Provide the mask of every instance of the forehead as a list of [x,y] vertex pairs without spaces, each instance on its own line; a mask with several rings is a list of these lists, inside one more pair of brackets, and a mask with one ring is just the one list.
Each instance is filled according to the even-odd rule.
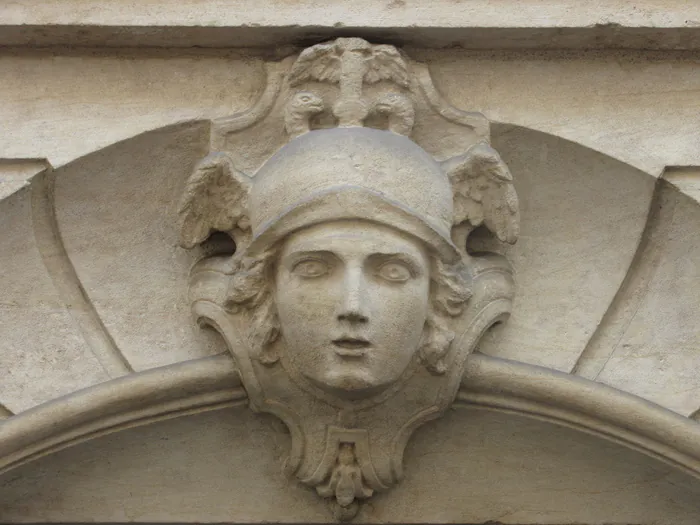
[[415,257],[420,260],[427,260],[427,251],[422,242],[405,233],[388,226],[368,221],[334,221],[311,226],[293,233],[286,240],[282,248],[282,256],[301,251],[329,251],[341,255],[348,255],[355,254],[368,255],[376,253],[389,254],[399,253]]

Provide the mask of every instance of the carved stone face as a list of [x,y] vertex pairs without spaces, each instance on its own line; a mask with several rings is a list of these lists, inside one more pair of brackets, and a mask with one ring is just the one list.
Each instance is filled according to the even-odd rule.
[[419,346],[429,308],[430,258],[422,243],[408,235],[387,226],[363,221],[338,221],[312,226],[294,233],[287,238],[282,248],[276,271],[276,300],[282,333],[291,364],[309,380],[320,388],[345,398],[359,398],[375,394],[394,383],[407,368]]

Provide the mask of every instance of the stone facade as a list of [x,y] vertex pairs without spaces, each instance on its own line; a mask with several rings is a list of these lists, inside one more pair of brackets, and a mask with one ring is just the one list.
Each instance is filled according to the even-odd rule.
[[0,522],[72,522],[469,522],[474,523],[696,525],[700,519],[700,290],[700,8],[678,1],[609,2],[573,7],[567,2],[312,2],[198,2],[55,2],[20,0],[0,8],[0,112],[6,131],[0,138],[0,458]]

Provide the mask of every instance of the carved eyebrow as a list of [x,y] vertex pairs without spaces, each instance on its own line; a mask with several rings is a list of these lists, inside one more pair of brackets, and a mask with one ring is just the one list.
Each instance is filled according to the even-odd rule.
[[284,259],[295,263],[302,259],[306,257],[315,257],[325,259],[331,258],[336,259],[337,257],[331,251],[325,250],[295,250],[290,253],[285,255]]
[[397,260],[406,265],[409,269],[414,277],[422,276],[425,270],[416,258],[406,253],[401,252],[393,253],[385,253],[381,252],[370,255],[369,260],[377,260],[382,263]]

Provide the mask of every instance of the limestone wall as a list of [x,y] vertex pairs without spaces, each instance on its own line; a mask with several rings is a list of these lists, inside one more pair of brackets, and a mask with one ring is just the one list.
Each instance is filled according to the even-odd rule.
[[[663,198],[681,201],[675,213],[663,212],[663,234],[679,239],[679,250],[691,250],[683,259],[655,245],[654,269],[627,294],[666,294],[667,308],[655,307],[643,324],[657,335],[633,344],[633,364],[657,356],[647,367],[631,366],[638,373],[646,369],[643,381],[611,361],[618,372],[603,371],[604,363],[583,374],[631,390],[688,416],[700,407],[695,373],[686,372],[695,359],[693,326],[674,303],[677,299],[662,282],[684,280],[689,311],[695,309],[693,239],[695,178],[689,166],[700,165],[700,129],[693,111],[699,82],[694,58],[638,52],[455,52],[409,49],[409,53],[430,65],[437,87],[458,107],[480,110],[496,122],[493,139],[512,167],[525,212],[523,238],[508,252],[515,264],[520,288],[517,307],[505,334],[485,340],[485,352],[571,372],[627,276],[646,227],[656,178],[663,173],[671,181],[658,190],[671,196],[682,180],[679,196]],[[188,324],[187,307],[171,295],[187,272],[188,258],[175,244],[173,215],[182,183],[207,144],[206,120],[235,113],[252,105],[266,82],[262,59],[241,51],[55,52],[26,50],[5,54],[0,63],[5,72],[3,120],[12,131],[1,138],[4,174],[14,190],[27,175],[44,168],[42,163],[23,159],[46,159],[55,169],[55,207],[61,239],[81,285],[117,346],[135,371],[217,351],[217,342],[191,344],[204,337]],[[10,377],[2,383],[2,401],[13,413],[108,378],[69,315],[59,326],[75,335],[49,344],[57,329],[30,318],[46,306],[58,319],[66,314],[41,257],[54,248],[40,247],[52,237],[31,221],[31,190],[26,187],[2,202],[12,235],[4,237],[6,308],[16,321],[4,324],[6,347],[0,357]],[[669,352],[660,348],[673,345],[675,330],[661,343],[654,342],[667,324],[689,327],[680,351]],[[192,131],[149,131],[199,120],[201,126],[186,124]],[[93,371],[74,373],[93,361]],[[608,349],[598,359],[608,360],[614,350]],[[653,244],[670,244],[656,234]],[[42,291],[28,293],[28,285]]]
[[[505,523],[695,523],[699,513],[696,478],[700,459],[689,452],[676,462],[675,433],[700,419],[700,147],[700,7],[685,1],[590,2],[574,6],[567,2],[437,1],[271,2],[179,2],[40,2],[19,0],[0,7],[0,187],[0,419],[46,418],[57,398],[91,400],[89,386],[108,392],[116,378],[138,380],[149,371],[227,353],[223,339],[193,322],[187,295],[187,274],[200,255],[178,247],[177,206],[188,176],[210,147],[212,121],[259,108],[275,69],[309,45],[339,36],[359,36],[399,46],[410,59],[427,64],[436,90],[454,107],[483,113],[491,122],[491,142],[511,168],[520,203],[521,227],[519,243],[508,247],[477,231],[469,248],[503,253],[514,269],[516,291],[511,318],[488,332],[478,347],[480,353],[611,387],[610,396],[630,394],[653,414],[667,414],[681,426],[670,430],[645,422],[631,430],[618,421],[612,440],[629,448],[598,450],[589,435],[496,415],[456,416],[439,424],[452,436],[436,447],[426,426],[407,453],[408,473],[403,490],[364,510],[367,521],[501,521]],[[168,478],[171,466],[160,450],[141,450],[135,444],[144,435],[154,443],[173,431],[179,436],[174,455],[226,444],[226,430],[213,420],[225,411],[129,432],[76,447],[23,469],[17,478],[0,478],[0,522],[68,521],[323,520],[324,508],[297,503],[309,494],[278,484],[276,452],[257,471],[246,474],[262,495],[269,485],[290,503],[288,517],[275,506],[261,513],[235,498],[212,512],[222,495],[201,494],[204,503],[151,504],[197,482],[177,470],[170,492],[146,480],[140,489],[149,495],[132,513],[118,509],[127,480],[109,487],[105,512],[97,511],[99,495],[80,484],[104,483],[108,473],[84,470],[103,453],[128,457],[123,480],[136,479],[140,456],[152,458],[155,479]],[[286,437],[278,425],[246,413],[239,441],[251,450],[250,433],[259,433],[267,448],[284,450]],[[124,427],[101,422],[102,427],[37,445],[37,456]],[[658,450],[627,437],[643,428],[659,431]],[[63,471],[77,489],[61,492],[60,506],[50,499]],[[526,495],[517,488],[528,480],[509,474],[540,469]],[[215,429],[214,443],[202,443],[191,425]],[[210,472],[221,458],[210,455],[191,469]],[[490,444],[490,432],[511,432],[515,439]],[[16,440],[15,431],[0,423],[0,461],[3,439]],[[563,418],[566,425],[588,432],[597,425]],[[404,514],[393,511],[425,496],[425,504]],[[473,481],[493,470],[503,483]],[[238,452],[225,468],[235,471],[246,452]],[[453,500],[468,492],[469,512]],[[455,478],[460,490],[434,488]],[[466,442],[483,444],[478,453],[465,452]],[[207,403],[174,411],[178,416],[196,411]],[[563,498],[554,505],[549,498],[562,485]],[[519,450],[500,459],[499,446]],[[230,518],[235,501],[245,509]],[[592,418],[597,409],[587,407],[580,413]],[[577,443],[562,460],[567,441]],[[241,488],[241,481],[226,486],[231,492]],[[565,471],[578,478],[570,487]],[[611,457],[620,463],[606,472]]]

